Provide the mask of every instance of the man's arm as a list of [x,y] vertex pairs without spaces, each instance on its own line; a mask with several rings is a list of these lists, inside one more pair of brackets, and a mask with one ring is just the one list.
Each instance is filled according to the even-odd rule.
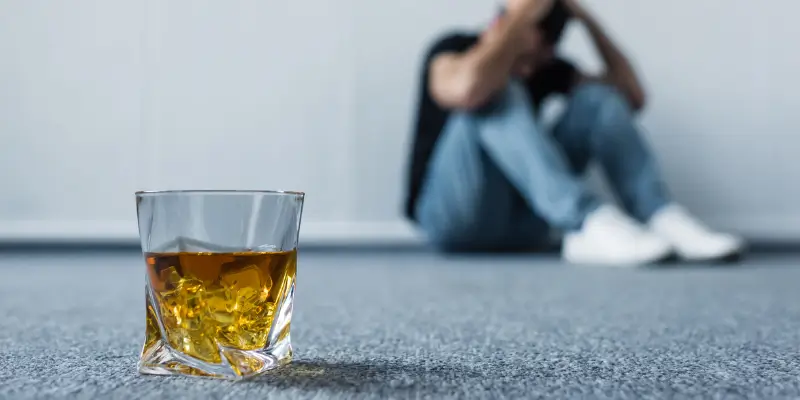
[[468,51],[461,53],[443,53],[434,57],[431,61],[429,72],[429,90],[434,100],[442,107],[454,109],[474,109],[483,105],[505,86],[515,61],[524,46],[535,45],[532,41],[538,40],[530,27],[552,0],[509,0],[507,15],[492,26],[479,42]]
[[582,22],[587,29],[605,65],[606,70],[601,79],[617,87],[628,99],[632,108],[637,111],[643,108],[646,102],[646,96],[643,86],[630,62],[605,32],[598,22],[582,5],[578,4],[578,0],[563,0],[576,19]]

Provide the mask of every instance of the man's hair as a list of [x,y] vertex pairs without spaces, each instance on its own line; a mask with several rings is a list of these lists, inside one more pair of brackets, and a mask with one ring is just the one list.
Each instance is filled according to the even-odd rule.
[[567,23],[568,23],[571,16],[570,12],[561,0],[555,0],[550,10],[543,18],[538,25],[542,32],[546,41],[552,44],[558,43],[562,36]]
[[[558,43],[562,36],[565,28],[571,17],[570,12],[561,0],[554,0],[550,9],[538,23],[537,25],[547,42],[554,45]],[[506,12],[505,7],[500,7],[500,14],[502,15]]]

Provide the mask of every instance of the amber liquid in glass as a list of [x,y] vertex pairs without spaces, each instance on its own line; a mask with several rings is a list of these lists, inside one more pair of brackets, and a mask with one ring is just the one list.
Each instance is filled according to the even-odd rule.
[[[169,347],[184,354],[209,363],[221,363],[219,346],[241,350],[259,350],[269,347],[269,335],[279,302],[285,297],[285,293],[295,280],[297,255],[296,250],[283,252],[197,253],[149,253],[145,254],[150,285],[155,297],[155,310],[148,306],[147,315],[147,335],[145,350],[154,345],[162,337],[157,320],[160,316]],[[289,331],[288,324],[272,338],[279,342]]]

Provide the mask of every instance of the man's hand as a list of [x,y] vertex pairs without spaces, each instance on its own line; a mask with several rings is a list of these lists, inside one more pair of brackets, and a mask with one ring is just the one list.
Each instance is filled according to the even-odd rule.
[[562,0],[575,19],[579,20],[587,29],[593,41],[605,64],[605,70],[600,79],[617,87],[628,99],[632,108],[637,111],[644,107],[646,99],[644,89],[632,66],[620,49],[613,42],[593,16],[578,2],[582,0]]
[[514,50],[520,53],[529,53],[540,47],[543,39],[540,31],[534,28],[536,22],[544,16],[553,6],[554,0],[507,0],[505,15],[498,17],[486,30],[483,34],[484,39],[489,43],[497,41],[508,41]]
[[520,17],[515,18],[522,18],[515,21],[510,18],[498,18],[483,32],[482,36],[483,40],[487,43],[507,42],[515,52],[522,53],[540,45],[542,37],[539,31],[531,28],[532,24],[529,19]]
[[478,43],[466,52],[460,53],[442,53],[431,60],[429,76],[429,90],[434,100],[443,108],[458,109],[477,109],[486,103],[499,91],[505,87],[520,56],[534,52],[538,49],[542,41],[542,36],[534,24],[545,13],[551,8],[554,0],[507,0],[506,14],[498,18],[482,35]]

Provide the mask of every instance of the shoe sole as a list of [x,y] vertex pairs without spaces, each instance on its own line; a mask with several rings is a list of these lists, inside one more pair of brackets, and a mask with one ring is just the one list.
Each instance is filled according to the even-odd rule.
[[745,255],[745,249],[741,249],[727,254],[715,257],[705,258],[697,258],[679,257],[679,260],[684,262],[696,264],[734,264],[738,263],[742,261]]
[[661,257],[645,262],[637,263],[633,262],[629,263],[621,262],[600,262],[594,261],[572,260],[565,258],[564,259],[568,264],[584,267],[607,267],[630,268],[639,268],[656,267],[660,265],[672,264],[678,261],[679,257],[674,252],[670,252]]

